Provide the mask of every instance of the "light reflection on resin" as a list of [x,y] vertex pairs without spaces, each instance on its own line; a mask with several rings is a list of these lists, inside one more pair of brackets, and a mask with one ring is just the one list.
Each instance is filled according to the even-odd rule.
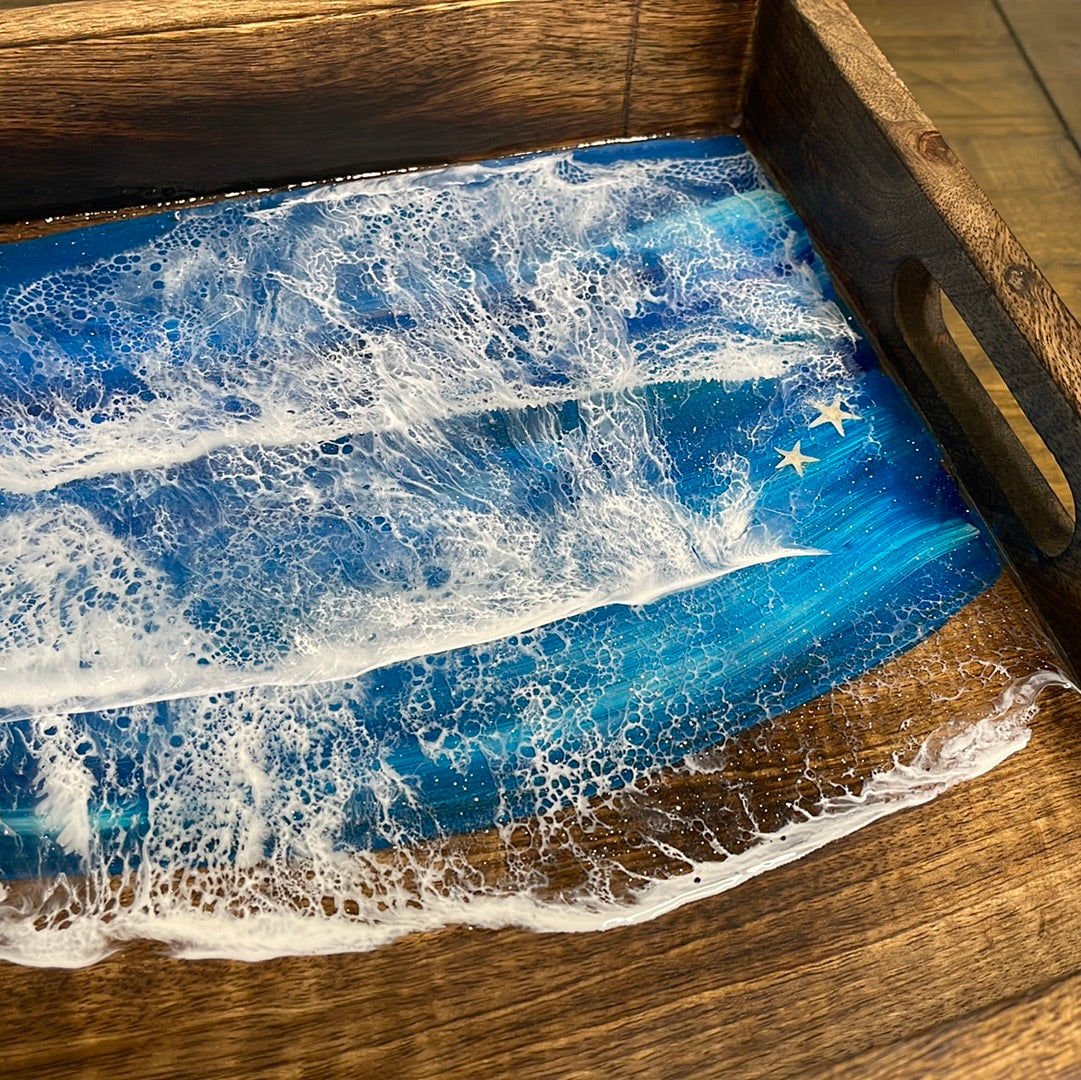
[[[0,249],[0,710],[0,868],[7,880],[0,953],[28,963],[88,963],[127,937],[156,937],[192,954],[256,955],[369,947],[411,930],[456,921],[579,929],[635,920],[778,861],[751,805],[727,834],[703,806],[675,804],[662,788],[724,767],[710,763],[733,739],[914,646],[943,625],[999,575],[992,549],[940,467],[938,452],[839,311],[800,224],[736,142],[625,144],[368,181],[130,221]],[[796,854],[982,768],[1021,743],[1030,697],[1020,689],[1004,705],[981,700],[985,739],[934,757],[919,783],[891,773],[847,794],[823,781],[820,815],[783,835]]]

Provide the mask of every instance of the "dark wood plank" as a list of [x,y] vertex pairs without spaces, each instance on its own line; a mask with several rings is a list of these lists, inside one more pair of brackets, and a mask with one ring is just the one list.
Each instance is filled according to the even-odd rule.
[[[15,10],[0,27],[0,143],[0,220],[14,220],[392,169],[646,132],[715,130],[735,114],[755,1],[674,3],[662,0],[463,0],[410,5],[402,0],[296,0],[171,3],[104,1]],[[695,56],[692,67],[671,60]]]
[[998,0],[1002,11],[1076,145],[1081,143],[1081,9],[1075,0]]
[[960,1022],[945,1024],[888,1048],[874,1051],[847,1062],[835,1074],[850,1080],[888,1076],[893,1080],[922,1080],[929,1076],[963,1076],[968,1080],[1011,1079],[1019,1075],[1034,1077],[1075,1077],[1081,1057],[1081,976],[1075,975],[1052,980],[1037,990],[978,1011]]
[[635,10],[635,35],[632,48],[631,75],[626,135],[652,135],[671,132],[732,130],[738,126],[744,76],[750,53],[751,35],[757,4],[730,0],[710,3],[689,3],[685,0],[639,0]]
[[544,0],[466,0],[409,9],[357,1],[315,11],[265,5],[262,15],[243,4],[232,22],[228,5],[210,14],[209,5],[179,6],[164,20],[155,5],[142,5],[127,26],[112,4],[70,4],[24,11],[0,36],[0,136],[6,147],[0,178],[0,214],[9,220],[84,208],[149,202],[165,197],[270,185],[420,164],[610,134],[621,130],[631,8],[627,0],[602,0],[593,8]]

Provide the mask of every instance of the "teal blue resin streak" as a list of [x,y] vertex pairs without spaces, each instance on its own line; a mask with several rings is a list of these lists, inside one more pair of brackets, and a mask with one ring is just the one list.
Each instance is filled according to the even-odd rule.
[[[17,720],[2,730],[0,871],[7,877],[82,868],[85,855],[66,851],[40,810],[39,766],[63,728],[85,733],[77,757],[89,777],[97,857],[114,864],[178,857],[200,863],[238,856],[222,791],[249,807],[266,803],[265,854],[310,853],[309,820],[321,804],[338,807],[327,835],[337,850],[407,843],[584,805],[819,695],[922,641],[991,583],[1000,570],[992,548],[940,465],[938,449],[868,353],[840,334],[825,384],[819,381],[821,337],[809,333],[806,369],[762,378],[682,377],[647,356],[659,378],[597,391],[562,354],[522,352],[514,377],[540,395],[523,409],[458,407],[430,420],[437,441],[357,428],[316,444],[293,443],[262,464],[261,480],[285,508],[266,519],[258,558],[245,523],[264,495],[230,479],[244,439],[234,434],[211,453],[128,473],[115,469],[3,495],[1,514],[88,514],[165,576],[178,612],[207,635],[226,625],[201,663],[222,678],[222,688],[71,714],[62,722]],[[290,621],[313,624],[342,597],[384,586],[387,565],[400,568],[403,587],[434,596],[457,572],[434,518],[459,509],[530,524],[584,520],[597,477],[626,485],[626,439],[605,440],[604,424],[628,415],[641,420],[644,443],[633,463],[633,495],[650,478],[677,514],[697,524],[730,519],[737,542],[721,556],[697,551],[700,580],[640,603],[602,602],[507,637],[401,659],[353,676],[290,690],[244,678],[290,660]],[[774,279],[806,290],[780,329],[758,310],[726,318],[733,340],[790,345],[801,340],[802,317],[830,294],[800,225],[779,199],[742,173],[735,192],[684,181],[664,205],[605,237],[594,229],[572,263],[629,269],[647,297],[625,313],[621,332],[639,355],[716,325],[717,311],[704,301],[716,278],[733,290],[753,279],[757,295]],[[117,324],[144,339],[161,334],[168,315],[150,293],[142,306],[83,312],[79,332],[58,332],[56,311],[35,310],[35,330],[3,354],[3,384],[12,415],[35,426],[44,461],[72,416],[162,398],[146,370],[123,360]],[[473,260],[489,310],[518,312],[547,263],[536,251],[510,272],[492,245]],[[659,143],[562,156],[595,184],[626,162],[705,159],[734,149],[726,144]],[[349,318],[408,336],[423,327],[423,282],[413,282],[419,311],[405,321],[382,291],[353,281],[340,296]],[[209,403],[197,420],[209,431],[260,412],[219,381],[220,356],[172,352],[170,364],[203,366]],[[389,452],[411,461],[393,480],[413,485],[419,511],[392,535],[366,493]],[[81,233],[77,263],[168,233],[167,221]],[[25,246],[0,267],[9,298],[65,251],[66,240]],[[246,307],[207,339],[243,365],[261,348],[257,321]],[[245,724],[261,738],[254,752],[270,790],[257,793],[229,767]],[[269,282],[305,225],[301,213],[256,260]],[[720,236],[742,260],[740,269],[696,264],[695,238]],[[51,334],[65,361],[37,367],[23,346]],[[497,187],[515,176],[512,163],[464,181]],[[164,804],[182,839],[166,844],[155,809]],[[315,323],[305,338],[337,345],[340,329]],[[566,467],[568,451],[596,438],[592,459]],[[818,415],[836,398],[847,415],[839,430]],[[207,587],[213,567],[238,567],[234,583]],[[192,211],[240,226],[242,208]],[[82,361],[94,377],[81,388],[63,365]],[[665,291],[679,273],[686,277],[681,308]],[[293,511],[288,493],[301,483],[308,501]],[[0,330],[24,325],[0,305]],[[799,445],[804,472],[783,463]],[[290,737],[269,735],[280,712]],[[597,586],[583,557],[583,590]]]

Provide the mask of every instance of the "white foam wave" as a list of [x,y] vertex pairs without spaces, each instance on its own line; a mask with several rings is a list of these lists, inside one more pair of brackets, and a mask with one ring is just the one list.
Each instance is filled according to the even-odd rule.
[[[175,225],[132,250],[9,287],[0,298],[0,344],[12,390],[4,395],[0,490],[25,494],[112,472],[169,467],[228,446],[296,444],[367,432],[397,431],[467,412],[528,407],[671,380],[773,378],[807,361],[837,367],[836,341],[848,339],[848,326],[805,269],[778,276],[792,237],[786,204],[771,190],[732,195],[734,181],[753,168],[748,158],[719,159],[696,180],[727,200],[699,205],[637,161],[599,167],[576,166],[566,154],[504,167],[480,166],[320,189],[263,210],[231,204],[178,214]],[[630,325],[662,309],[675,317],[699,313],[685,334]]]
[[0,464],[10,571],[0,589],[0,718],[106,708],[217,690],[346,678],[398,661],[507,636],[607,604],[641,604],[750,565],[813,552],[764,533],[753,521],[754,493],[728,462],[712,470],[718,496],[708,508],[681,503],[669,454],[639,398],[656,386],[801,378],[826,387],[846,379],[852,334],[813,273],[794,262],[791,213],[775,191],[737,191],[755,168],[747,155],[671,165],[631,160],[597,165],[558,154],[494,166],[475,166],[319,189],[261,208],[236,203],[186,212],[134,249],[9,286],[0,299],[0,375],[11,383]]
[[[706,488],[714,492],[701,511],[688,508],[676,494],[665,447],[638,401],[621,398],[580,403],[580,427],[561,433],[552,415],[536,413],[511,442],[515,454],[534,455],[533,473],[482,440],[460,447],[431,432],[330,456],[331,465],[314,478],[310,454],[267,450],[213,458],[206,492],[179,493],[165,476],[122,481],[120,500],[142,519],[141,498],[155,507],[148,535],[121,539],[82,507],[62,503],[0,518],[8,565],[0,596],[0,712],[8,721],[44,712],[86,711],[252,686],[294,685],[346,678],[406,660],[499,639],[609,604],[639,605],[753,565],[822,553],[771,537],[755,520],[756,495],[745,459],[720,459]],[[176,564],[184,566],[182,587],[157,567]],[[520,489],[545,477],[538,495]]]
[[[454,867],[441,855],[436,867],[413,861],[401,878],[402,862],[330,855],[303,910],[290,910],[273,893],[256,902],[269,883],[253,872],[238,871],[234,884],[248,895],[202,907],[168,889],[158,889],[151,873],[137,886],[128,905],[117,904],[117,886],[99,885],[96,902],[73,915],[64,878],[55,884],[52,907],[64,905],[64,926],[41,927],[40,908],[0,894],[5,916],[0,934],[0,958],[27,965],[77,967],[96,962],[126,941],[139,939],[166,942],[180,957],[259,960],[286,955],[313,955],[375,948],[403,935],[458,924],[484,928],[515,926],[543,932],[573,933],[611,930],[658,918],[686,904],[733,888],[753,877],[803,857],[890,814],[928,802],[958,784],[979,777],[1028,744],[1039,692],[1047,687],[1071,685],[1061,675],[1045,670],[1011,686],[979,719],[959,718],[929,735],[911,759],[869,778],[858,792],[825,798],[817,811],[758,837],[758,842],[741,853],[716,860],[687,861],[685,873],[646,884],[624,902],[605,897],[602,867],[594,867],[594,887],[577,897],[549,900],[526,888],[507,893],[478,890],[479,878],[462,865],[460,887],[447,886]],[[371,885],[381,875],[397,880],[389,889]],[[368,902],[358,884],[366,879]],[[333,910],[326,909],[328,889]]]
[[0,709],[11,709],[14,716],[26,715],[61,702],[80,702],[91,684],[94,698],[145,698],[163,687],[200,677],[199,659],[211,650],[208,638],[180,616],[166,576],[102,526],[91,513],[74,505],[50,510],[37,510],[0,517],[0,612],[4,613],[0,641]]

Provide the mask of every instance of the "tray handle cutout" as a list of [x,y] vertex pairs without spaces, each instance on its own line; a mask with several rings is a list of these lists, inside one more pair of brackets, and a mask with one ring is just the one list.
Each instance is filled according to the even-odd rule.
[[[894,274],[890,363],[941,442],[960,484],[988,522],[1005,557],[1043,621],[1073,678],[1081,674],[1081,531],[1074,508],[1081,503],[1081,346],[1077,323],[989,204],[969,205],[963,219],[940,218],[950,243],[930,245],[928,256],[905,258]],[[954,307],[1038,439],[1023,443],[950,332],[943,313],[943,297]],[[1070,492],[1064,504],[1032,457],[1045,448]]]
[[[991,475],[1001,496],[1032,544],[1047,558],[1061,557],[1070,547],[1077,531],[1074,490],[1078,474],[1068,479],[1056,454],[1048,445],[1049,438],[1066,457],[1067,465],[1081,460],[1081,424],[1033,353],[1020,361],[1011,355],[1004,370],[982,349],[980,329],[972,326],[920,261],[912,258],[899,267],[895,280],[895,318],[905,340],[939,397],[949,407],[961,431]],[[977,351],[972,355],[960,344],[946,317],[950,308],[955,328],[960,319],[976,340]],[[1021,403],[1016,386],[1030,403],[1031,415]],[[1056,415],[1063,427],[1049,423]]]

